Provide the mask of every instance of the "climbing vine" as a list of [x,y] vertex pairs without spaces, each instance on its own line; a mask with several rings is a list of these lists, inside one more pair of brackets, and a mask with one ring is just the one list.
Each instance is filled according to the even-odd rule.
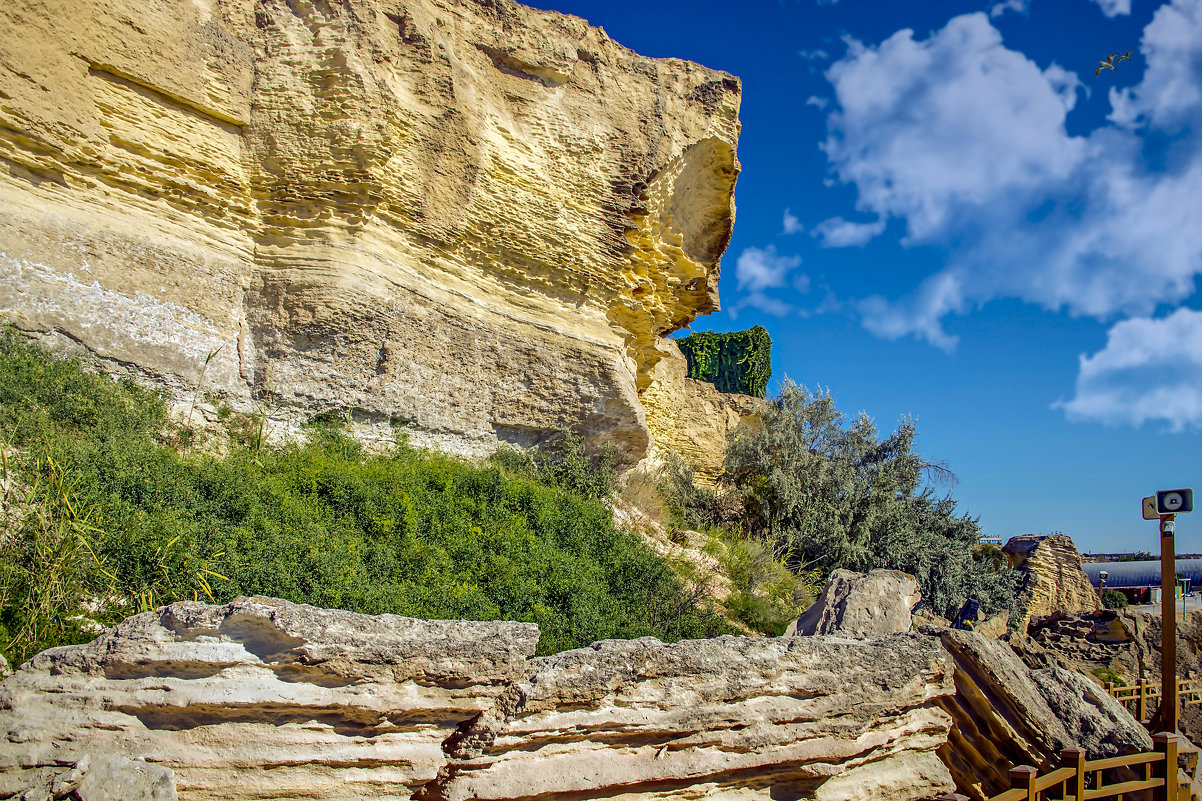
[[744,394],[764,399],[768,381],[771,375],[771,340],[766,328],[756,326],[747,331],[726,333],[698,332],[675,341],[688,361],[688,378],[712,382],[719,391]]

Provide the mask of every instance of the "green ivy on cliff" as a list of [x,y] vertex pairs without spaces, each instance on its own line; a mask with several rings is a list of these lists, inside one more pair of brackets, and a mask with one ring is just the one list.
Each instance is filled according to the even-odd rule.
[[688,361],[688,378],[712,383],[719,391],[744,394],[763,399],[771,373],[771,339],[766,329],[761,326],[756,326],[747,331],[726,333],[698,332],[677,340],[678,346]]

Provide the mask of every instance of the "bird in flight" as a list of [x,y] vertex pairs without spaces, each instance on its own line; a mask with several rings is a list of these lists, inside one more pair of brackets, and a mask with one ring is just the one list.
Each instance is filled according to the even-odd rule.
[[[1099,63],[1095,71],[1095,78],[1100,74],[1101,69],[1106,68],[1116,70],[1116,64],[1124,60],[1130,60],[1130,54],[1135,51],[1133,49],[1126,51],[1126,54],[1118,53],[1109,54],[1106,59]],[[1115,56],[1119,56],[1118,61],[1114,62]]]

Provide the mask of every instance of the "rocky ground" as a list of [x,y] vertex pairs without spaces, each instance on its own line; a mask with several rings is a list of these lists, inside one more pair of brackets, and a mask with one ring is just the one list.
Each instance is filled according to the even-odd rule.
[[925,799],[954,788],[978,800],[1006,789],[1009,765],[1055,766],[1062,748],[1079,745],[1094,759],[1149,749],[1149,735],[1101,686],[1032,638],[1028,651],[978,633],[914,624],[896,590],[903,574],[876,570],[867,576],[849,574],[822,596],[811,616],[818,634],[780,637],[725,637],[665,644],[653,639],[598,642],[589,647],[534,659],[538,630],[532,623],[415,620],[326,610],[258,596],[216,606],[185,601],[132,617],[87,645],[51,649],[24,664],[0,686],[0,798],[98,800],[116,792],[157,799],[496,799],[566,798],[673,799]]

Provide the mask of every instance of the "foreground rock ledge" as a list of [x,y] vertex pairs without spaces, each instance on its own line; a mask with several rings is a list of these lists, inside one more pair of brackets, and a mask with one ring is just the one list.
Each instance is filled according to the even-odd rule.
[[255,597],[216,607],[186,601],[133,617],[87,645],[50,649],[24,665],[0,685],[0,798],[74,786],[85,801],[111,787],[148,787],[142,797],[161,799],[359,799],[680,798],[921,799],[951,788],[950,774],[935,752],[947,741],[951,718],[937,702],[953,691],[951,661],[936,638],[906,634],[862,642],[830,637],[760,639],[732,637],[664,644],[657,640],[611,641],[534,660],[538,628],[524,623],[415,620],[388,615],[367,616]]

